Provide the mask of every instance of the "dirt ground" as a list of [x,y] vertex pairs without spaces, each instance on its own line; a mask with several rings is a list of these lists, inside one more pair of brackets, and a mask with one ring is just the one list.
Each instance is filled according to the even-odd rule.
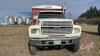
[[[29,52],[27,42],[28,44],[28,26],[0,26],[0,56],[32,56]],[[48,50],[38,51],[36,55],[32,55],[35,56],[100,56],[100,37],[97,33],[97,27],[98,26],[94,25],[81,24],[82,28],[81,43],[79,51],[75,53],[73,53],[65,49],[61,49],[57,50],[53,49],[54,50]]]

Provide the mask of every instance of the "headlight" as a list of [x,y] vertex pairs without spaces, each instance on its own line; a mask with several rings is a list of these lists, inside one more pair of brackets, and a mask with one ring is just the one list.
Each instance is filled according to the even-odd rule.
[[79,33],[80,32],[80,28],[74,28],[75,33]]
[[37,33],[37,29],[31,29],[31,33]]

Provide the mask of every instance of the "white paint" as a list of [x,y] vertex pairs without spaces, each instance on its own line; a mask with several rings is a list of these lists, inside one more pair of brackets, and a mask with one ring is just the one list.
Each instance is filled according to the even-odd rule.
[[[38,38],[45,37],[43,38],[50,36],[48,35],[42,35],[41,30],[40,31],[41,27],[42,21],[70,21],[74,22],[70,19],[40,19],[40,21],[39,19],[40,23],[36,25],[31,25],[29,28],[29,37],[32,38],[36,37]],[[73,28],[79,28],[80,30],[80,32],[78,33],[73,32],[76,30],[72,30],[72,33],[70,34],[58,34],[61,35],[65,35],[65,37],[77,37],[75,36],[80,37],[81,35],[81,27],[78,25],[74,25],[73,23]],[[39,32],[36,34],[32,34],[31,32],[31,28],[35,29],[39,29]],[[54,27],[53,25],[52,27]]]
[[[31,8],[37,8],[48,9],[62,9],[62,6],[50,5],[42,5],[38,6],[35,6]],[[64,9],[65,9],[65,8],[64,7]]]

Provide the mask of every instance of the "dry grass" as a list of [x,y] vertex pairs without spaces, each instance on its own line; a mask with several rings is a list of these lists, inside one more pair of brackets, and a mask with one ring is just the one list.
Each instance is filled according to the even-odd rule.
[[[28,44],[27,46],[28,40],[28,26],[0,26],[0,56],[30,56],[28,49]],[[36,56],[100,56],[100,36],[98,35],[97,34],[97,27],[98,26],[94,25],[81,24],[83,32],[82,31],[81,41],[81,45],[90,41],[90,42],[94,42],[93,48],[89,49],[91,50],[84,49],[80,49],[79,51],[75,53],[69,52],[69,51],[65,49],[57,50],[50,50],[38,51]]]
[[26,56],[24,55],[28,56],[27,45],[28,40],[27,42],[28,37],[27,39],[28,36],[27,31],[28,33],[27,29],[27,26],[21,26],[23,27],[19,26],[0,26],[0,56]]

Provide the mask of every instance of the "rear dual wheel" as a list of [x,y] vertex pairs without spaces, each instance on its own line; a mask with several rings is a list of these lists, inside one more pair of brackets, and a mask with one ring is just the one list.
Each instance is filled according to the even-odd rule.
[[100,36],[100,23],[98,26],[98,33]]

